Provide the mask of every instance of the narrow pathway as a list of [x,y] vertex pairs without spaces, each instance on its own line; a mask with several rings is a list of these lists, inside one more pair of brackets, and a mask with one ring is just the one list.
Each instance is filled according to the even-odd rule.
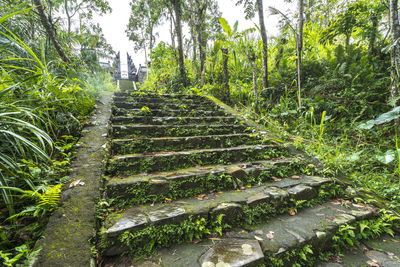
[[76,156],[70,170],[70,180],[65,186],[62,196],[61,205],[53,216],[51,217],[47,226],[44,238],[40,240],[38,246],[42,248],[40,255],[34,266],[52,267],[55,266],[68,266],[73,267],[94,266],[95,262],[92,258],[92,244],[89,242],[94,236],[96,225],[96,205],[98,201],[100,193],[100,186],[102,185],[103,161],[106,155],[104,147],[107,141],[107,136],[108,123],[111,113],[112,93],[107,92],[102,95],[97,103],[97,107],[87,127],[84,128],[83,135],[79,142],[79,146],[76,152]]
[[[102,253],[102,266],[200,266],[204,267],[223,266],[291,266],[294,262],[307,267],[318,254],[330,248],[332,236],[337,233],[340,226],[348,224],[356,225],[360,220],[373,220],[376,215],[374,208],[337,198],[344,191],[331,178],[323,177],[318,169],[306,158],[290,152],[285,146],[277,144],[259,134],[241,120],[205,97],[190,95],[141,95],[122,92],[115,95],[112,114],[110,155],[106,170],[105,194],[109,204],[99,236],[99,249]],[[146,255],[151,257],[137,262],[136,257]]]

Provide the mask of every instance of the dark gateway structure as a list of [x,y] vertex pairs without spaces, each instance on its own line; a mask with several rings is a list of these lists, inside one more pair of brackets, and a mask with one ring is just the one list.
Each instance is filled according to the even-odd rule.
[[133,61],[131,56],[127,52],[127,59],[128,73],[125,72],[125,73],[121,71],[121,61],[120,52],[118,52],[115,57],[114,63],[113,65],[115,70],[113,74],[115,80],[129,80],[133,81],[138,82],[138,71]]

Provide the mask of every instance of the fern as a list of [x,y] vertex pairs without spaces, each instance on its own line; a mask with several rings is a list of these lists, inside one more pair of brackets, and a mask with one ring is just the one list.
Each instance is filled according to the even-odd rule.
[[54,207],[58,206],[59,201],[61,193],[61,189],[62,185],[60,184],[52,187],[48,190],[43,193],[44,194],[39,195],[40,200],[38,202],[38,206],[47,206]]
[[22,211],[7,218],[7,220],[13,220],[18,218],[37,217],[42,217],[55,209],[58,205],[61,194],[62,185],[60,184],[51,187],[47,189],[43,190],[43,194],[37,191],[27,190],[23,190],[18,188],[12,187],[0,187],[0,189],[5,189],[22,193],[19,197],[22,198],[27,198],[35,200],[35,204],[27,207]]

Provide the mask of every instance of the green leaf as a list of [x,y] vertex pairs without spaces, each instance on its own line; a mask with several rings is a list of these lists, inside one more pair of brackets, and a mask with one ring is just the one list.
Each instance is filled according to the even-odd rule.
[[220,23],[225,32],[229,37],[232,36],[233,32],[232,34],[232,30],[227,21],[222,17],[220,17],[219,20]]
[[357,127],[362,130],[367,130],[372,128],[376,125],[379,125],[390,122],[393,120],[398,119],[400,116],[400,106],[399,106],[397,107],[396,107],[390,111],[382,114],[377,118],[373,120],[370,120],[364,123],[362,123]]
[[394,160],[395,158],[395,151],[391,150],[389,150],[384,153],[380,151],[377,152],[376,156],[375,156],[378,161],[384,164],[388,164]]

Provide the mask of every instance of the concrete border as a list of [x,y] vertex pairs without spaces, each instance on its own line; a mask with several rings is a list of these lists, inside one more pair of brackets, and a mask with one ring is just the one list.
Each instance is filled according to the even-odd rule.
[[[75,158],[70,169],[70,179],[64,186],[60,206],[57,210],[50,218],[45,233],[44,238],[38,242],[37,247],[41,248],[39,257],[33,266],[53,267],[55,266],[78,267],[95,266],[90,240],[95,236],[96,230],[96,207],[100,194],[100,188],[102,184],[102,177],[104,165],[104,161],[106,154],[105,145],[107,141],[107,135],[109,120],[111,114],[112,92],[103,92],[97,104],[97,107],[87,127],[84,128],[84,134],[80,141]],[[71,182],[80,180],[80,184],[71,187]]]

